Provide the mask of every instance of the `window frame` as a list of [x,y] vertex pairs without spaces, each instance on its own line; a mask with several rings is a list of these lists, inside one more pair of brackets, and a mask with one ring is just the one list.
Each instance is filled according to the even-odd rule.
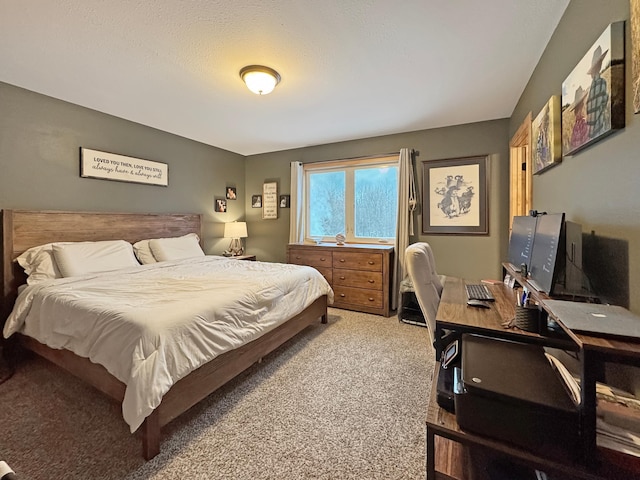
[[[310,221],[309,198],[309,184],[310,174],[340,171],[345,171],[345,205],[352,208],[345,208],[345,217],[346,231],[342,232],[346,238],[345,243],[354,244],[393,244],[396,236],[379,238],[355,237],[355,171],[360,169],[375,168],[399,168],[397,155],[384,155],[384,156],[310,163],[303,164],[304,198],[304,241],[315,241],[309,234]],[[323,237],[322,241],[335,241],[334,237]]]

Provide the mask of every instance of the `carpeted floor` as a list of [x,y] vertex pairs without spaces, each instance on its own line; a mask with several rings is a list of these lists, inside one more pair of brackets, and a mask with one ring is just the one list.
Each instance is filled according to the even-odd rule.
[[120,406],[42,359],[29,357],[10,380],[0,386],[0,459],[8,462],[22,480],[62,478],[69,479],[279,479],[370,479],[401,480],[425,478],[425,420],[433,358],[425,328],[399,323],[396,317],[387,318],[331,308],[328,325],[313,325],[164,428],[160,455],[144,463],[139,435],[131,435],[121,416]]

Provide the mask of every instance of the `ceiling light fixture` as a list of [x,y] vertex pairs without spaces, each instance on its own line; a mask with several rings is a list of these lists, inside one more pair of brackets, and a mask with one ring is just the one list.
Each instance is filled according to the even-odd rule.
[[240,70],[240,76],[252,92],[261,95],[265,95],[271,92],[280,81],[281,79],[280,75],[273,69],[265,66],[255,65],[251,65],[245,67]]

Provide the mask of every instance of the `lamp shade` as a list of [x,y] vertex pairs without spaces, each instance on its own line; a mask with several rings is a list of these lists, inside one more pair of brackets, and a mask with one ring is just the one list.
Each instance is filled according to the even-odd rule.
[[247,233],[247,229],[246,222],[232,222],[230,223],[226,223],[224,229],[224,238],[244,238],[248,237]]
[[274,70],[268,67],[257,65],[252,65],[243,68],[240,72],[240,75],[250,91],[259,95],[265,95],[271,92],[279,82],[281,78],[279,74]]

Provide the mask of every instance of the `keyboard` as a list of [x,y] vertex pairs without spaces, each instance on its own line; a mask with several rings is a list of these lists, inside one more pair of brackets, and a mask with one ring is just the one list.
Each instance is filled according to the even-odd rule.
[[495,301],[495,299],[491,292],[486,285],[482,284],[465,284],[466,293],[468,299],[474,299],[488,301]]

